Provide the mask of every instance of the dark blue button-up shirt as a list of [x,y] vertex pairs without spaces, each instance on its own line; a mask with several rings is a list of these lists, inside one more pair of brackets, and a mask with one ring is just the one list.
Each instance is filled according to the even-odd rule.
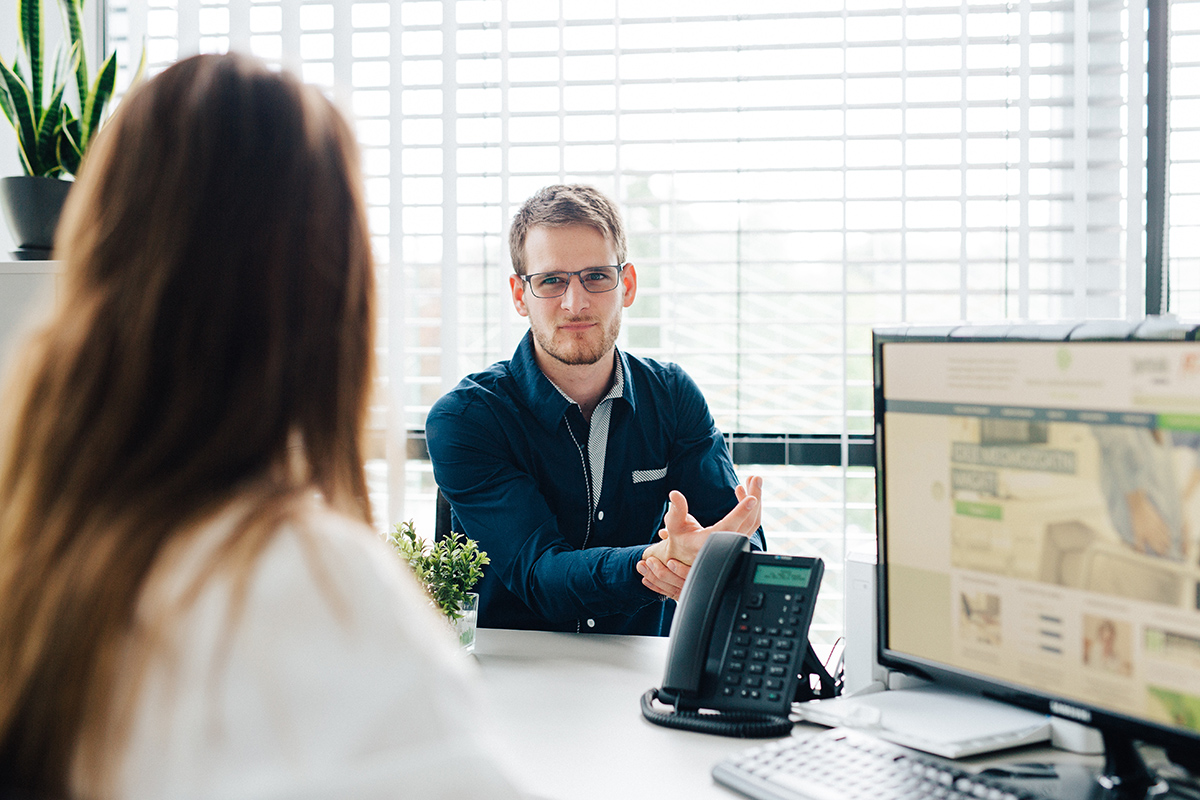
[[679,489],[688,500],[689,512],[704,526],[715,524],[736,505],[737,480],[728,451],[697,385],[679,366],[617,353],[623,386],[610,403],[602,476],[591,475],[588,425],[579,409],[548,380],[535,363],[531,336],[527,334],[511,359],[467,377],[432,407],[425,427],[436,482],[452,507],[452,528],[474,538],[491,558],[480,586],[480,625],[491,627],[653,635],[667,635],[675,604],[644,586],[635,566],[645,548],[657,539],[670,490]]

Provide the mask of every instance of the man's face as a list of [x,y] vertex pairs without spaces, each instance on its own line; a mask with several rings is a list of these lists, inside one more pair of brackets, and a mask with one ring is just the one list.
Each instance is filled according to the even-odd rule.
[[[518,313],[529,318],[536,351],[565,365],[588,365],[596,363],[612,352],[620,328],[622,309],[632,304],[636,291],[636,274],[631,263],[622,272],[617,289],[603,293],[590,293],[582,287],[577,275],[570,278],[566,292],[557,298],[536,298],[519,276],[509,276],[514,305]],[[591,267],[616,265],[616,257],[612,247],[600,231],[585,225],[572,225],[561,227],[537,226],[529,231],[525,244],[526,268],[529,275],[545,272],[573,272]]]

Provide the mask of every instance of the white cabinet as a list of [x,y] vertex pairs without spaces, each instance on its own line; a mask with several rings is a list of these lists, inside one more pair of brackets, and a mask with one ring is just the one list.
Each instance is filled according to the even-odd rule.
[[0,370],[6,366],[12,346],[20,339],[32,320],[47,310],[55,298],[60,263],[52,261],[0,261]]

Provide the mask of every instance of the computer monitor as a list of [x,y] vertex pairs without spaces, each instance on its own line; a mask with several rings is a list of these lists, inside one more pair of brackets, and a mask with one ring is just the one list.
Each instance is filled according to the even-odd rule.
[[1132,742],[1143,741],[1164,747],[1172,760],[1200,772],[1200,344],[1187,326],[1066,326],[976,330],[970,328],[875,330],[874,369],[879,555],[879,659],[883,666],[1094,726],[1102,732],[1108,759],[1100,783],[1117,785],[1120,796],[1141,797],[1152,779]]

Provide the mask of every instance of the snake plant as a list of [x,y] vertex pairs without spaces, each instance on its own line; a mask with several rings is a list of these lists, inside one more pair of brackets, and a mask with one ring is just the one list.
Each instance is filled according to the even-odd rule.
[[[90,142],[102,124],[105,112],[114,92],[117,66],[114,52],[105,59],[94,79],[90,79],[83,41],[82,0],[58,0],[64,14],[70,45],[60,49],[53,63],[53,74],[47,83],[45,72],[42,0],[17,0],[20,48],[24,56],[24,67],[19,56],[9,62],[0,55],[0,107],[17,134],[19,156],[25,173],[32,176],[55,177],[74,175]],[[73,72],[78,111],[68,101],[68,88]],[[142,76],[145,64],[144,49],[134,82]]]

